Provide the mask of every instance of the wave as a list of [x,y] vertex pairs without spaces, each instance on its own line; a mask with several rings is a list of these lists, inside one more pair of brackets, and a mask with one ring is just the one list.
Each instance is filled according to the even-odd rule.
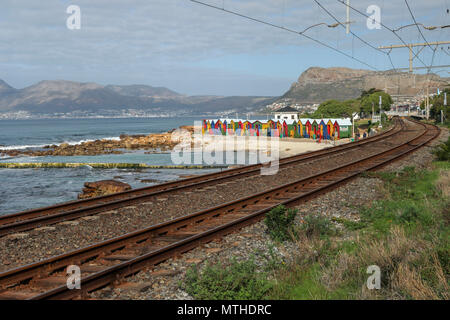
[[57,143],[53,142],[49,142],[45,144],[25,145],[21,145],[1,146],[0,144],[0,150],[21,150],[31,148],[42,148],[46,146],[53,145],[59,146],[64,143],[66,143],[70,145],[75,145],[87,142],[91,142],[96,140],[100,140],[104,139],[109,140],[114,140],[119,141],[121,137],[101,137],[103,138],[91,139],[84,139],[76,141],[66,141]]

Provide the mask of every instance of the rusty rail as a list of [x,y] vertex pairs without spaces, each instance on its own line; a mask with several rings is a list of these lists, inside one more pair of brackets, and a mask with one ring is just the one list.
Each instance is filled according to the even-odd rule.
[[[67,202],[47,207],[39,208],[2,216],[0,216],[0,237],[11,233],[24,231],[43,226],[57,223],[120,208],[134,204],[144,202],[149,198],[169,194],[176,191],[194,189],[198,188],[205,185],[209,186],[221,183],[226,180],[239,179],[258,174],[260,169],[267,164],[255,164],[189,178],[146,187],[94,198]],[[403,128],[396,119],[396,125],[385,132],[365,139],[334,147],[324,149],[284,158],[279,160],[279,166],[284,167],[303,162],[317,159],[367,145],[371,143],[385,139],[393,135]]]

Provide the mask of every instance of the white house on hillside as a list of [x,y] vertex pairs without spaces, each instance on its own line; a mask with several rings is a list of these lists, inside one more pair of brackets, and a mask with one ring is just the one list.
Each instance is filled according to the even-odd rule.
[[298,110],[288,106],[277,110],[273,112],[275,121],[276,120],[294,120],[298,121],[299,117],[299,113]]

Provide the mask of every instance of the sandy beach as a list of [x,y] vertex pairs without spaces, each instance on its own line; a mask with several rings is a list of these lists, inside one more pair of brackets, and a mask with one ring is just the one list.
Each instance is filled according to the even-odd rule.
[[341,144],[348,143],[351,139],[343,139],[336,141],[323,140],[319,143],[311,139],[299,138],[274,138],[258,137],[214,136],[204,136],[198,140],[193,149],[193,151],[223,151],[221,152],[229,151],[240,152],[238,151],[259,152],[279,152],[280,159],[281,158],[311,151],[314,151],[335,146]]

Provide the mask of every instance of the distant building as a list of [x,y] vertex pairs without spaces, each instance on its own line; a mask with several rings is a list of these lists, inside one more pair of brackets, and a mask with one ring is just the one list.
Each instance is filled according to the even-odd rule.
[[276,120],[294,120],[298,121],[299,117],[299,111],[296,109],[288,106],[277,110],[273,112],[274,118]]

